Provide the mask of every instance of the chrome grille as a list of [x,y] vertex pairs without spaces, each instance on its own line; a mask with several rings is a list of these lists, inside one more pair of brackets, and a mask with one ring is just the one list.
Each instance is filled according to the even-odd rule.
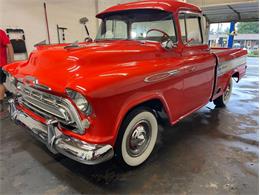
[[59,122],[61,126],[66,127],[66,129],[73,131],[80,134],[85,134],[85,128],[84,123],[81,118],[77,110],[73,104],[67,99],[62,97],[50,94],[28,86],[25,86],[22,82],[18,81],[16,86],[19,98],[18,97],[18,102],[36,114],[41,116],[46,119],[55,119]]
[[40,91],[30,87],[25,86],[21,84],[19,86],[19,93],[20,93],[22,97],[21,102],[23,105],[37,114],[39,114],[47,119],[52,119],[54,118],[63,123],[67,125],[70,125],[75,124],[74,118],[70,112],[70,111],[67,104],[63,99],[63,98],[50,94]]

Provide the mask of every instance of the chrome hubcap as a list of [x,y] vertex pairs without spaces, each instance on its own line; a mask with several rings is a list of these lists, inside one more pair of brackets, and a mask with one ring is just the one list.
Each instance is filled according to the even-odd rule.
[[151,126],[149,122],[145,120],[141,120],[135,125],[134,126],[130,132],[127,142],[127,151],[130,156],[136,157],[141,155],[146,149],[149,144],[151,136]]

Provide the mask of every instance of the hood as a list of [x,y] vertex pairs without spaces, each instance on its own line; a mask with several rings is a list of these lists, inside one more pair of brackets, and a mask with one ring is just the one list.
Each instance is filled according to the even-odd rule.
[[64,49],[64,45],[42,46],[32,52],[27,62],[19,64],[13,69],[8,67],[5,69],[17,78],[22,78],[28,75],[37,78],[40,84],[45,85],[57,92],[63,93],[66,88],[75,88],[75,86],[83,89],[87,86],[79,86],[79,83],[97,84],[97,79],[101,80],[106,75],[105,79],[125,73],[130,69],[134,69],[140,61],[153,59],[160,54],[162,49],[159,43],[151,42],[129,41],[109,41],[106,42],[81,43],[79,48]]

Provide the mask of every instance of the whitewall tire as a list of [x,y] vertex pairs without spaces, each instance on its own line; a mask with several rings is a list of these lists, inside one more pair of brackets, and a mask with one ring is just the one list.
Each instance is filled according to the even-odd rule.
[[153,113],[148,109],[137,109],[128,114],[128,115],[124,121],[120,130],[118,140],[116,151],[117,154],[123,163],[131,167],[137,166],[145,162],[152,152],[156,142],[158,131],[158,125],[157,120]]
[[229,81],[229,82],[225,90],[221,96],[214,100],[213,99],[214,104],[218,107],[225,107],[229,101],[231,96],[233,87],[233,82],[231,77]]

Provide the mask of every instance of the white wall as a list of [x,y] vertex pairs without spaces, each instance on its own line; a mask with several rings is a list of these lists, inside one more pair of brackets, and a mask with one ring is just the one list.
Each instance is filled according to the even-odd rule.
[[98,10],[99,12],[103,11],[108,8],[114,5],[125,3],[136,1],[139,1],[137,0],[98,0]]
[[66,42],[72,42],[77,40],[82,41],[86,35],[84,27],[79,23],[79,18],[86,16],[89,20],[88,26],[91,35],[94,36],[97,30],[97,21],[95,17],[96,13],[95,0],[78,0],[76,1],[66,0],[5,0],[0,0],[0,29],[13,28],[20,28],[24,29],[25,33],[26,41],[27,48],[29,52],[33,50],[33,46],[34,44],[43,40],[47,40],[47,33],[45,20],[44,15],[44,10],[43,3],[46,2],[47,6],[48,17],[51,43],[58,43],[57,35],[56,24],[68,28],[65,33]]
[[21,1],[17,0],[0,0],[0,28],[4,30],[4,29],[9,28],[21,28],[25,30],[26,35],[25,35],[27,47],[29,51],[31,51],[34,44],[42,40],[46,39],[47,36],[45,28],[44,16],[43,7],[41,1],[25,0]]
[[87,24],[91,36],[94,37],[96,33],[96,25],[97,21],[95,17],[96,13],[95,0],[79,0],[75,1],[67,0],[46,0],[47,5],[49,25],[51,37],[51,42],[58,42],[56,25],[68,28],[65,33],[66,42],[83,41],[86,36],[86,33],[83,25],[78,22],[81,17],[86,17],[90,20]]
[[26,45],[29,52],[33,51],[33,45],[43,40],[47,40],[47,33],[44,15],[44,8],[43,3],[46,2],[50,33],[50,37],[51,43],[58,43],[56,24],[57,25],[68,28],[65,33],[66,42],[83,41],[86,36],[84,27],[79,22],[79,18],[86,16],[89,20],[87,24],[91,35],[94,38],[96,34],[98,26],[98,21],[95,17],[96,13],[102,11],[111,6],[121,3],[131,2],[135,0],[0,0],[0,28],[5,30],[7,28],[21,28],[25,30]]

